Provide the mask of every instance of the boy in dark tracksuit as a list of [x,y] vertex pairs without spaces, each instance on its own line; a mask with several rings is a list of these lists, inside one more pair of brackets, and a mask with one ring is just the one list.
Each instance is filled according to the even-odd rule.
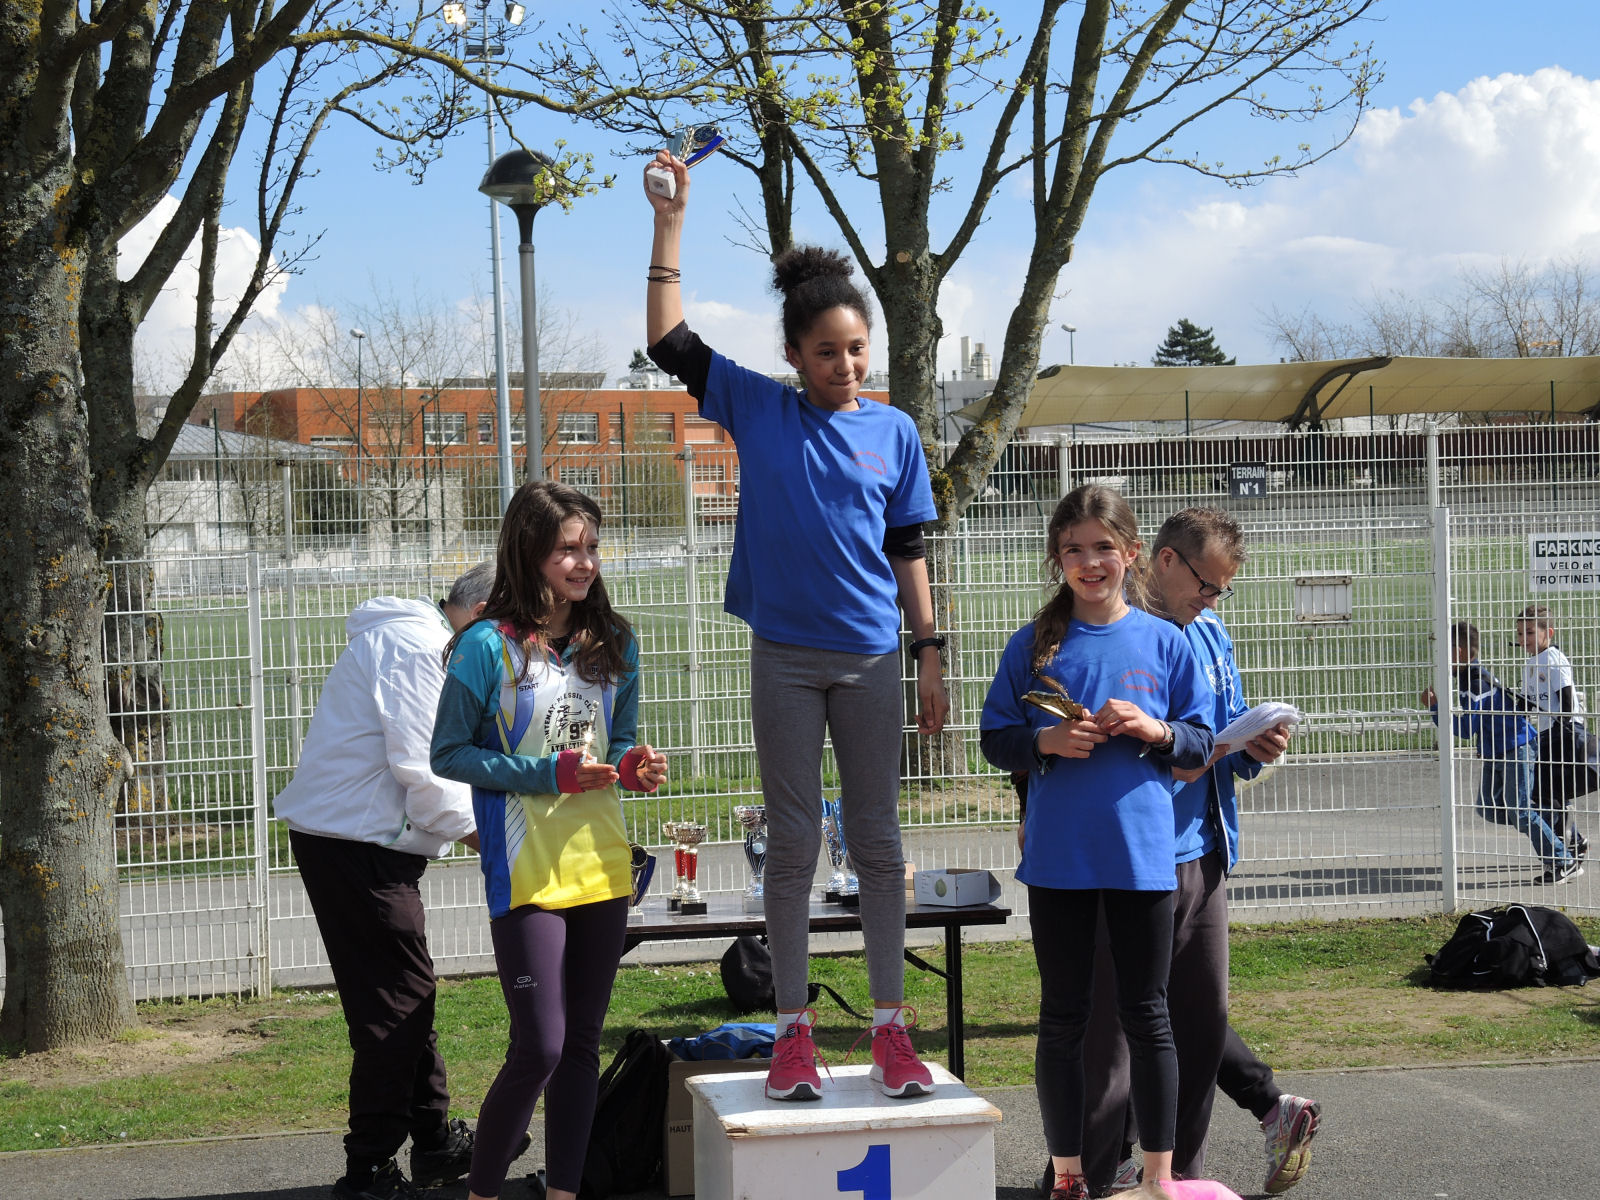
[[[1478,661],[1479,630],[1467,621],[1452,625],[1452,653],[1460,713],[1452,717],[1452,730],[1457,737],[1475,739],[1483,766],[1476,806],[1480,815],[1493,823],[1516,827],[1527,835],[1546,870],[1540,882],[1558,883],[1582,873],[1582,866],[1534,806],[1533,791],[1538,752],[1536,729],[1519,711],[1494,675]],[[1431,688],[1423,690],[1421,701],[1432,710],[1437,724],[1437,697]]]

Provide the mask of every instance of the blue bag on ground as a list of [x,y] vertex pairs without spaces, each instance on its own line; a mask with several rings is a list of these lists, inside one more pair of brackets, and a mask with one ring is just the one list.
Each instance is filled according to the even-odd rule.
[[775,1040],[775,1024],[730,1022],[695,1037],[677,1037],[667,1040],[668,1048],[681,1059],[693,1061],[728,1060],[771,1057]]

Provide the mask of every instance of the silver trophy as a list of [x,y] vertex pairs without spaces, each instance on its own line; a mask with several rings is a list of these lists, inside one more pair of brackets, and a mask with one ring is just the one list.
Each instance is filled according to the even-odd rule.
[[764,872],[767,850],[768,831],[765,805],[734,806],[734,814],[744,830],[743,850],[750,872],[750,878],[743,892],[743,908],[746,913],[764,912]]
[[[671,155],[684,161],[686,167],[693,167],[710,155],[726,141],[714,124],[683,127],[670,139],[668,148]],[[646,168],[645,175],[648,187],[653,191],[670,199],[675,196],[676,185],[675,176],[665,168],[652,166]]]
[[706,914],[707,906],[697,887],[699,844],[703,841],[707,831],[707,825],[688,821],[668,821],[663,823],[663,832],[674,844],[674,884],[668,903],[669,911],[690,915]]
[[859,907],[859,880],[850,866],[842,817],[842,800],[822,798],[822,830],[829,859],[833,869],[824,892],[824,901],[850,907]]

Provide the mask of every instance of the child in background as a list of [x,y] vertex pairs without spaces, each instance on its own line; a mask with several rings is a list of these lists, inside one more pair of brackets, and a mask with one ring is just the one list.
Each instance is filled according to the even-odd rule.
[[[1035,1082],[1055,1176],[1050,1200],[1087,1200],[1082,1161],[1084,1106],[1083,1036],[1092,994],[1096,920],[1102,910],[1111,935],[1119,1014],[1130,1048],[1133,1099],[1149,1184],[1171,1179],[1178,1068],[1165,998],[1172,946],[1175,845],[1172,770],[1203,767],[1212,751],[1212,690],[1181,629],[1130,604],[1124,590],[1139,587],[1140,546],[1136,520],[1124,497],[1109,488],[1089,484],[1068,494],[1055,509],[1047,534],[1049,576],[1059,586],[1033,621],[1010,638],[981,715],[981,745],[986,758],[1001,770],[1029,772],[1023,848],[1016,878],[1028,886],[1031,927],[1042,987]],[[1077,719],[1061,719],[1023,700],[1030,691],[1052,691],[1048,676],[1085,710]]]
[[[1557,884],[1582,873],[1583,867],[1532,804],[1538,741],[1533,725],[1517,711],[1518,707],[1492,673],[1478,662],[1480,636],[1475,624],[1459,621],[1452,626],[1451,658],[1455,671],[1461,713],[1451,718],[1454,736],[1475,739],[1483,765],[1476,810],[1489,822],[1516,827],[1527,835],[1546,870],[1540,882]],[[1433,710],[1433,721],[1438,722],[1436,693],[1430,687],[1421,694],[1421,703]]]
[[667,760],[650,746],[637,744],[638,644],[627,622],[612,610],[600,573],[598,542],[601,512],[591,497],[561,483],[529,482],[514,495],[502,521],[493,589],[479,619],[456,635],[445,649],[446,677],[433,733],[431,765],[437,775],[471,784],[495,960],[510,1018],[507,1058],[482,1103],[468,1181],[472,1200],[497,1198],[542,1093],[546,1094],[545,1135],[549,1200],[574,1200],[579,1189],[598,1090],[600,1035],[623,945],[631,886],[631,855],[617,788],[653,793],[666,777]]
[[1568,814],[1575,794],[1565,781],[1586,765],[1581,760],[1582,747],[1563,735],[1571,726],[1550,714],[1565,713],[1581,718],[1586,711],[1582,692],[1577,687],[1570,659],[1554,642],[1554,626],[1548,607],[1531,604],[1520,613],[1516,623],[1518,643],[1529,656],[1524,665],[1522,694],[1529,702],[1529,718],[1539,732],[1538,766],[1534,796],[1556,835],[1565,842],[1578,862],[1586,858],[1588,842]]

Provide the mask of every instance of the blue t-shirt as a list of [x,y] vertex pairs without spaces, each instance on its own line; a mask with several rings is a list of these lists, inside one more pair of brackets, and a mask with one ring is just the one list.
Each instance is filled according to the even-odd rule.
[[[1176,887],[1173,796],[1171,767],[1152,755],[1139,756],[1145,744],[1128,736],[1113,736],[1082,760],[1049,756],[1030,772],[1023,855],[1015,874],[1024,884],[1061,889],[1106,888],[1168,892]],[[1057,653],[1044,670],[1092,713],[1110,699],[1124,699],[1162,720],[1191,722],[1209,728],[1215,706],[1210,686],[1182,631],[1169,622],[1133,608],[1122,619],[1104,626],[1072,621]],[[982,730],[1019,726],[1036,730],[1056,725],[1058,718],[1023,702],[1022,694],[1039,686],[1032,668],[1034,633],[1031,623],[1011,636],[982,710]]]
[[[1179,787],[1174,799],[1176,823],[1176,861],[1183,864],[1218,849],[1219,840],[1225,840],[1224,871],[1231,871],[1239,855],[1239,820],[1235,777],[1250,779],[1260,774],[1263,764],[1241,750],[1226,755],[1198,780]],[[1221,618],[1208,609],[1182,629],[1215,695],[1209,725],[1217,732],[1248,710],[1231,638]]]
[[913,420],[891,406],[864,399],[856,411],[835,412],[814,406],[796,390],[714,354],[700,415],[728,429],[739,449],[741,494],[724,608],[747,622],[755,634],[773,642],[863,654],[885,654],[898,648],[900,623],[897,585],[883,546],[885,529],[928,521],[937,516],[921,443]]

